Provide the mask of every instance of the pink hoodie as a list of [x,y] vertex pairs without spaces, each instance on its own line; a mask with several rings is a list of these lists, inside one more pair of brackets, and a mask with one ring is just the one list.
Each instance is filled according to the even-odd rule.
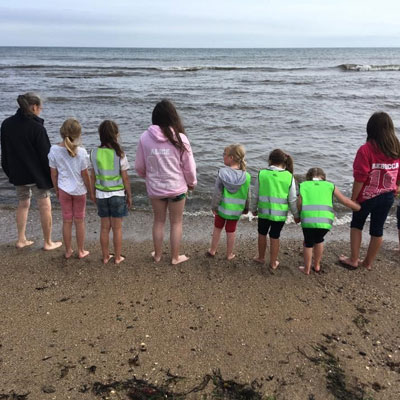
[[160,198],[173,197],[187,192],[189,186],[194,186],[197,184],[196,173],[196,166],[190,144],[187,138],[184,134],[180,134],[182,141],[187,149],[183,153],[170,142],[157,125],[152,125],[141,135],[136,153],[135,168],[139,176],[145,178],[146,182],[147,193],[150,198]]

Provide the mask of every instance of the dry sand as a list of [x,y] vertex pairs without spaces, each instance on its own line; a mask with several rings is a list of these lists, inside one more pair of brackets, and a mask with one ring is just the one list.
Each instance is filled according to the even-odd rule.
[[[135,212],[125,220],[124,263],[117,267],[113,264],[102,265],[97,240],[99,222],[93,210],[88,215],[88,245],[91,255],[83,260],[64,260],[62,248],[48,253],[41,250],[37,213],[32,210],[27,233],[38,241],[31,247],[21,250],[14,249],[15,232],[13,207],[0,209],[0,240],[2,284],[0,294],[0,399],[38,400],[47,399],[98,399],[203,398],[317,400],[341,399],[351,400],[400,399],[400,265],[394,227],[390,232],[373,270],[347,270],[337,263],[338,255],[347,251],[348,227],[335,227],[328,237],[321,273],[306,276],[297,270],[302,261],[301,228],[290,225],[283,230],[279,269],[274,272],[251,261],[255,252],[256,222],[241,221],[238,227],[237,258],[230,262],[223,259],[224,242],[214,260],[205,256],[212,228],[212,217],[186,217],[184,250],[191,258],[187,263],[174,267],[168,264],[168,245],[162,262],[156,265],[151,262],[151,215],[145,212]],[[54,239],[59,239],[61,222],[55,210]],[[157,397],[157,390],[163,391],[164,397]]]

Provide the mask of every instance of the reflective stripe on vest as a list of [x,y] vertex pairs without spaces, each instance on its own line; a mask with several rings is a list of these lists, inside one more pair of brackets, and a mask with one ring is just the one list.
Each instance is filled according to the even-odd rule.
[[95,172],[96,178],[95,186],[98,190],[107,192],[123,190],[124,186],[120,172],[120,158],[118,157],[113,149],[105,148],[97,148],[91,152],[91,160]]
[[240,188],[237,192],[233,193],[230,192],[224,187],[222,195],[222,198],[218,207],[218,215],[225,219],[234,220],[238,220],[243,212],[244,211],[249,189],[251,177],[246,171],[246,180],[244,184]]
[[292,182],[292,175],[289,171],[283,170],[284,171],[274,170],[261,170],[258,175],[259,185],[259,194],[257,207],[258,209],[258,217],[275,221],[286,221],[289,207],[288,204],[288,198],[290,189]]
[[302,198],[302,209],[300,214],[301,220],[301,226],[304,228],[310,228],[331,229],[334,220],[333,203],[333,198],[334,186],[331,182],[321,181],[306,181],[300,184],[300,194]]

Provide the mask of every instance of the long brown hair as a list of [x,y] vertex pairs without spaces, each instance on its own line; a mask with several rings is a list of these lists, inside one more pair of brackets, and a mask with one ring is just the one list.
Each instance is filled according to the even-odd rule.
[[28,92],[26,93],[18,96],[17,101],[20,108],[23,114],[27,116],[32,116],[34,115],[31,108],[33,105],[40,106],[42,105],[42,101],[40,97],[36,94],[32,92]]
[[245,149],[243,145],[239,144],[233,144],[228,146],[224,149],[224,153],[229,156],[232,156],[233,160],[238,164],[239,164],[239,169],[245,171],[246,169],[245,153]]
[[111,120],[104,120],[100,125],[98,129],[101,145],[101,147],[106,147],[114,149],[118,157],[123,157],[124,153],[121,147],[118,142],[119,129],[117,124]]
[[180,117],[173,103],[166,99],[164,99],[158,103],[157,103],[152,113],[152,125],[158,125],[164,134],[170,142],[182,152],[186,150],[186,148],[180,136],[180,133],[185,134],[185,131]]
[[393,122],[391,118],[387,113],[383,112],[375,112],[370,118],[367,124],[366,131],[367,129],[367,142],[373,141],[383,154],[385,154],[387,157],[395,159],[400,158],[400,144],[399,140],[396,136]]
[[293,160],[291,156],[280,149],[274,149],[269,155],[269,165],[284,165],[286,170],[293,174],[294,169],[294,165]]
[[77,150],[79,146],[79,141],[81,134],[82,129],[80,124],[75,118],[72,118],[65,120],[60,129],[60,133],[63,140],[65,146],[68,152],[71,157],[75,157],[77,153]]

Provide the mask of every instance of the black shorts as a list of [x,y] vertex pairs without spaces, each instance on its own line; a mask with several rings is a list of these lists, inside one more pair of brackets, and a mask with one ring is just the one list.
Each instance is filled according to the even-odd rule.
[[369,214],[371,215],[370,220],[370,229],[369,231],[371,236],[379,237],[383,237],[383,228],[388,214],[393,204],[394,200],[394,192],[388,192],[377,196],[371,199],[366,200],[360,204],[361,206],[361,210],[353,213],[351,224],[351,228],[355,228],[362,230],[364,226],[366,220]]
[[263,218],[258,218],[258,233],[261,235],[267,235],[269,231],[269,234],[270,238],[277,239],[279,239],[280,235],[280,233],[285,223],[284,221],[273,221]]
[[324,241],[324,237],[329,231],[328,229],[316,228],[302,228],[304,237],[304,247],[310,248],[314,247],[315,244],[323,243]]

